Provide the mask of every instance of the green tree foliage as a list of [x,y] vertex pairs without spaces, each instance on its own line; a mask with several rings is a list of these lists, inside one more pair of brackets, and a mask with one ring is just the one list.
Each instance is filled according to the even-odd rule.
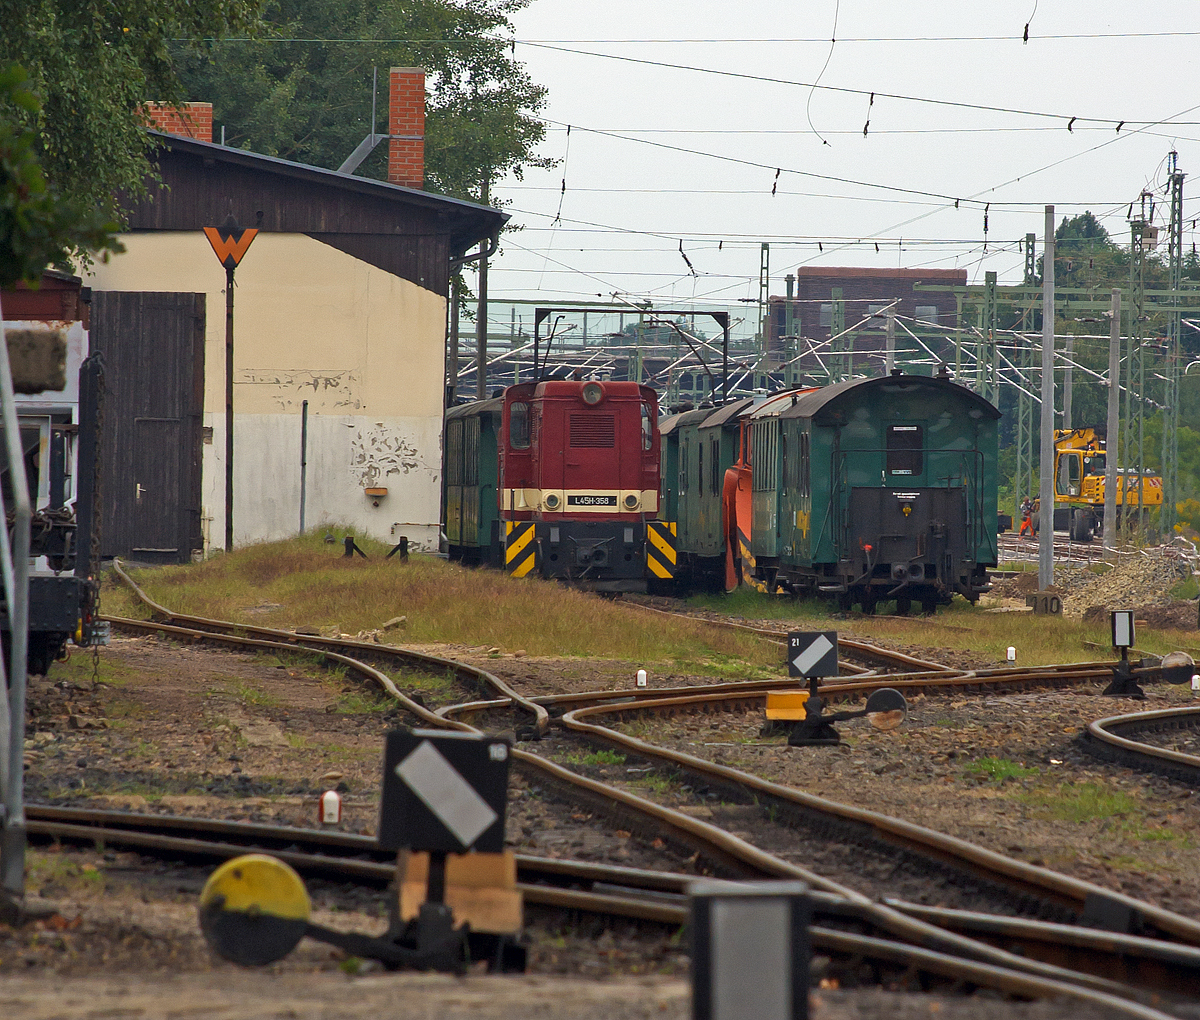
[[[106,221],[96,207],[61,198],[48,187],[34,151],[35,134],[31,129],[21,128],[10,120],[0,119],[0,288],[10,287],[18,281],[35,283],[48,265],[66,266],[71,253],[80,249],[118,252],[124,249],[113,235],[117,223]],[[0,104],[22,110],[32,117],[38,114],[38,100],[25,86],[28,75],[21,66],[13,64],[0,72]]]
[[120,193],[142,194],[150,167],[140,108],[147,98],[175,101],[182,96],[169,45],[173,39],[219,36],[228,31],[255,31],[260,0],[0,0],[0,67],[14,61],[24,66],[30,75],[30,90],[41,99],[35,108],[19,104],[11,97],[0,97],[0,120],[13,121],[34,133],[33,147],[48,180],[58,193],[117,217]]
[[[544,106],[546,90],[532,81],[502,36],[513,29],[507,17],[530,0],[272,0],[264,14],[268,29],[258,41],[225,41],[200,54],[181,54],[181,72],[191,100],[214,103],[214,124],[226,128],[226,143],[317,166],[336,168],[371,130],[372,68],[378,68],[379,86],[375,131],[387,132],[388,71],[391,66],[421,66],[427,71],[426,188],[455,197],[478,198],[485,172],[494,178],[532,166],[551,165],[533,151],[544,135],[544,126],[534,115]],[[386,180],[386,145],[380,145],[357,173]]]

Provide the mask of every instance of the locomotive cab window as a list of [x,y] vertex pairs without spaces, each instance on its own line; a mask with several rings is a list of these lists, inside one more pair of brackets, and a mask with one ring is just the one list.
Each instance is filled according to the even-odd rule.
[[641,405],[641,425],[642,447],[644,451],[652,450],[654,430],[654,419],[651,414],[651,408],[649,403],[643,402]]
[[913,425],[897,425],[888,427],[887,434],[886,469],[888,475],[909,476],[921,474],[923,470],[923,431],[921,426]]
[[530,445],[529,412],[529,403],[515,402],[509,408],[509,445],[515,449],[527,449]]

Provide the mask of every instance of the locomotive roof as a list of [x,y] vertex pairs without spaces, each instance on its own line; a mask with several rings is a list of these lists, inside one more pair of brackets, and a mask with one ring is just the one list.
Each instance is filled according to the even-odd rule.
[[[592,380],[547,379],[538,381],[535,392],[536,397],[577,396],[584,385]],[[641,396],[643,391],[649,388],[636,382],[628,381],[597,381],[603,386],[606,396]]]
[[972,405],[986,416],[996,419],[1001,418],[1001,412],[987,400],[973,391],[948,379],[921,375],[894,374],[886,376],[850,380],[824,387],[800,396],[797,401],[783,412],[782,418],[826,417],[836,413],[839,404],[850,395],[860,396],[862,392],[876,390],[883,393],[925,390],[948,392],[958,399]]
[[490,413],[500,414],[503,410],[504,398],[493,398],[485,400],[478,400],[454,406],[446,412],[446,420],[470,417]]

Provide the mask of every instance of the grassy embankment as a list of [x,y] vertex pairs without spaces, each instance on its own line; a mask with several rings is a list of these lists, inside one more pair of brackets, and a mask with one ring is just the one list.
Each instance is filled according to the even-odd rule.
[[[1111,634],[1109,623],[1093,624],[1070,618],[1033,615],[1025,612],[989,613],[958,598],[949,606],[941,608],[935,617],[864,616],[856,613],[848,618],[834,618],[834,604],[824,600],[796,600],[783,596],[768,596],[747,587],[729,595],[699,596],[689,600],[692,605],[751,619],[772,620],[803,630],[836,630],[848,636],[887,643],[975,653],[1003,665],[1009,645],[1016,648],[1018,665],[1040,665],[1112,659]],[[1138,627],[1137,648],[1157,655],[1183,649],[1200,658],[1200,637],[1195,632],[1161,631]],[[883,603],[880,610],[892,608]]]
[[[252,546],[196,564],[139,570],[131,574],[152,598],[174,611],[235,622],[290,629],[301,626],[352,634],[373,629],[396,616],[407,616],[406,625],[382,636],[387,643],[464,645],[532,655],[617,659],[665,670],[732,677],[777,676],[781,671],[779,649],[754,637],[715,629],[702,623],[654,617],[618,603],[535,579],[514,579],[491,569],[469,569],[434,558],[416,555],[406,564],[384,558],[388,547],[361,537],[358,541],[370,558],[343,559],[341,545],[325,544],[317,534],[296,539]],[[150,614],[115,577],[106,584],[103,605],[105,614],[146,618]]]

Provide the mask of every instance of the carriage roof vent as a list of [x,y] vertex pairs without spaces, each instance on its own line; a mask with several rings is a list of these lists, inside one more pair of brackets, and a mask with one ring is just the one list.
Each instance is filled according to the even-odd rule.
[[891,376],[897,377],[903,375],[903,369],[899,367],[894,367],[891,372]]
[[943,362],[938,365],[937,378],[942,379],[950,379],[950,373],[948,363]]

